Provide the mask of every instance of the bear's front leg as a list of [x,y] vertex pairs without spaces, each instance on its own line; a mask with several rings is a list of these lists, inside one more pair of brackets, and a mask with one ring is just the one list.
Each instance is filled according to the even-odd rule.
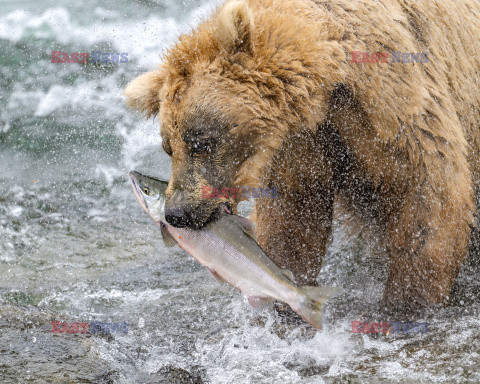
[[254,217],[257,224],[256,229],[258,243],[277,266],[283,269],[288,269],[293,273],[296,284],[317,285],[316,279],[320,271],[322,261],[325,254],[327,242],[331,234],[332,228],[333,206],[334,191],[323,189],[319,191],[300,192],[294,191],[286,193],[279,191],[277,198],[269,199],[261,199],[256,202]]
[[468,252],[472,207],[470,201],[471,189],[467,178],[459,175],[456,179],[457,183],[450,183],[446,177],[437,185],[427,180],[420,186],[415,186],[407,195],[400,209],[390,218],[387,230],[386,245],[391,257],[391,261],[388,279],[384,295],[384,302],[389,306],[399,309],[416,309],[433,304],[446,304],[450,296],[451,290],[462,263]]

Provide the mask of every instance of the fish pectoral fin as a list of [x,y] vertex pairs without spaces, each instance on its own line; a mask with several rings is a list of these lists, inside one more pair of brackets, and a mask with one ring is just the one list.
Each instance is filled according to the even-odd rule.
[[285,269],[283,269],[281,270],[284,275],[285,276],[292,282],[296,281],[295,280],[293,273],[294,272],[290,272],[292,271]]
[[217,282],[222,283],[226,283],[226,281],[212,269],[208,267],[206,267],[206,268],[214,278]]
[[177,243],[173,237],[168,231],[166,227],[166,225],[161,222],[160,223],[160,228],[162,236],[165,246],[170,247],[177,245]]
[[248,296],[247,298],[249,303],[253,308],[257,309],[261,309],[273,303],[274,300],[272,298],[266,297]]

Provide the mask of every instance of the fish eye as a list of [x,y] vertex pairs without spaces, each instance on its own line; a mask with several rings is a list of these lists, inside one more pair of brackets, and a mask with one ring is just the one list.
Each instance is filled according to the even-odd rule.
[[147,195],[151,194],[150,193],[150,189],[148,187],[144,187],[143,190],[143,192]]

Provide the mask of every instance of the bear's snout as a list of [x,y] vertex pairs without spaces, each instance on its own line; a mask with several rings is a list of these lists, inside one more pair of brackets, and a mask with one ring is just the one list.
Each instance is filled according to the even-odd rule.
[[185,208],[179,205],[174,205],[169,207],[165,207],[165,218],[167,222],[171,225],[175,227],[188,227],[192,226],[192,223],[188,214],[187,216]]
[[171,225],[175,227],[188,227],[194,229],[199,229],[216,218],[222,207],[218,207],[206,209],[206,207],[196,206],[193,204],[177,205],[167,205],[165,208],[165,220]]
[[199,200],[194,197],[196,196],[189,196],[188,193],[177,190],[171,197],[167,199],[165,206],[165,220],[171,225],[175,227],[188,227],[194,229],[198,229],[217,218],[219,213],[224,211],[223,205],[225,206],[231,211],[231,204],[223,202],[223,203],[214,201],[214,199],[203,199]]

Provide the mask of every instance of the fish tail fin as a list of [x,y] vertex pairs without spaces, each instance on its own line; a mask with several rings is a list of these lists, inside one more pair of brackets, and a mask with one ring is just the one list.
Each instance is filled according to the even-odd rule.
[[316,329],[321,329],[322,327],[323,306],[329,298],[336,296],[341,290],[340,288],[332,287],[301,286],[303,287],[299,287],[300,292],[304,295],[304,299],[297,308],[293,308],[303,319]]

